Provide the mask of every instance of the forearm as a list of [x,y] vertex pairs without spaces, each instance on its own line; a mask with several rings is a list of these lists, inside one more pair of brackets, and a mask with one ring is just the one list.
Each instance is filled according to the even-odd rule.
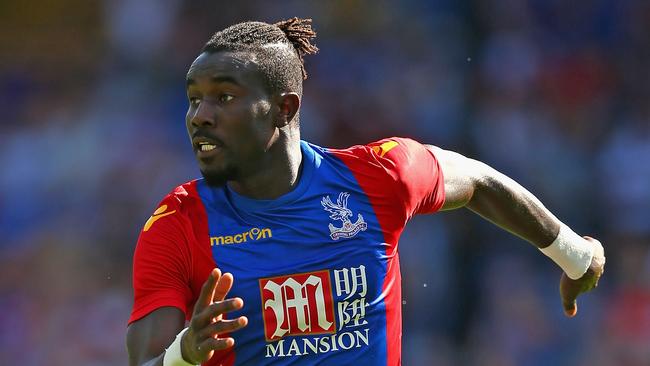
[[581,237],[559,221],[535,196],[513,180],[485,164],[476,160],[467,158],[457,153],[432,146],[427,146],[439,162],[444,177],[445,200],[442,209],[448,210],[466,207],[504,229],[532,243],[557,264],[564,272],[561,284],[561,293],[566,315],[573,316],[576,312],[575,298],[580,294],[596,286],[598,279],[603,272],[605,262],[604,249],[598,240],[587,237]]
[[565,314],[570,317],[575,316],[577,311],[576,297],[596,287],[599,279],[603,272],[605,263],[604,249],[598,240],[588,237],[581,237],[559,221],[533,194],[511,179],[482,163],[479,178],[475,179],[471,196],[465,206],[499,226],[532,243],[557,264],[564,272],[560,282],[560,292]]
[[561,222],[530,192],[513,180],[484,164],[482,168],[483,173],[476,183],[472,196],[467,203],[466,207],[502,228],[530,242],[539,248],[544,248],[551,244],[557,236],[560,229]]
[[165,354],[165,350],[170,347],[176,336],[185,324],[185,315],[181,310],[174,307],[162,307],[152,312],[145,317],[131,324],[127,329],[127,335],[126,340],[130,366],[162,366]]

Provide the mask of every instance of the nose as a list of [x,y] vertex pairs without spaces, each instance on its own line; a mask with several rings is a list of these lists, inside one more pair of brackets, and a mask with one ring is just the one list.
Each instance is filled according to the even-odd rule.
[[197,127],[206,126],[213,126],[215,121],[213,108],[210,107],[211,104],[201,101],[190,118],[190,122],[193,126]]

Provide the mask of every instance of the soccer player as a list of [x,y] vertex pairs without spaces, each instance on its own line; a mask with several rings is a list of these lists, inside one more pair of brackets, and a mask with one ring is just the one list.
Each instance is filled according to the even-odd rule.
[[599,241],[578,235],[552,215],[535,197],[517,183],[483,163],[440,148],[397,137],[340,150],[320,147],[300,140],[299,122],[303,80],[306,76],[302,57],[316,52],[311,20],[295,18],[275,24],[252,22],[239,23],[213,35],[187,72],[188,111],[185,122],[203,178],[180,185],[164,198],[142,229],[135,252],[133,280],[135,299],[127,334],[130,365],[346,365],[361,361],[368,365],[399,365],[401,353],[401,294],[398,241],[404,226],[413,215],[466,207],[536,246],[561,267],[560,294],[566,315],[576,315],[576,296],[595,287],[604,269],[605,257]]

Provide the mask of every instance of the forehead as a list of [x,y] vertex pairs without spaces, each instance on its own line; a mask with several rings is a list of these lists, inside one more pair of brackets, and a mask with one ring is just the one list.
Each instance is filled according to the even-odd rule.
[[262,80],[260,72],[253,53],[249,52],[219,51],[221,52],[209,53],[205,52],[201,54],[194,60],[187,73],[186,77],[188,85],[194,84],[200,82],[208,82],[216,80],[231,80],[243,86],[251,87],[260,85]]

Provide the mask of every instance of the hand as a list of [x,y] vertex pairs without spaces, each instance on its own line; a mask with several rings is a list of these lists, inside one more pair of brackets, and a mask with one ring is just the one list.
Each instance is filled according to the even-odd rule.
[[590,266],[582,277],[576,280],[572,280],[563,272],[560,283],[560,293],[564,310],[566,316],[573,317],[577,314],[577,305],[576,298],[581,294],[589,291],[597,287],[600,278],[604,272],[605,261],[606,261],[603,248],[599,241],[588,236],[583,237],[595,246],[594,254]]
[[229,337],[224,338],[218,337],[222,334],[232,332],[245,327],[249,321],[244,315],[236,319],[227,320],[223,319],[223,314],[240,309],[244,306],[242,298],[225,299],[233,284],[233,276],[229,273],[221,275],[221,271],[215,267],[202,287],[201,292],[195,306],[188,330],[183,336],[181,343],[182,355],[186,362],[197,364],[205,362],[213,356],[215,351],[226,349],[234,345],[234,339]]

